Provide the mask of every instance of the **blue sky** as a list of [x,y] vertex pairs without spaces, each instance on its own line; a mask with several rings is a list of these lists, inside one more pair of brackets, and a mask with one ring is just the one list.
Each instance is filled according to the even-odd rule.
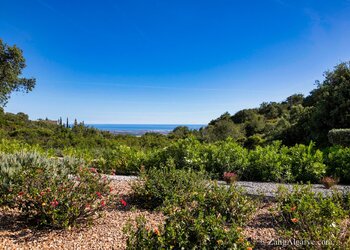
[[23,49],[28,65],[23,75],[37,77],[37,87],[29,94],[18,93],[13,94],[5,110],[12,113],[23,112],[28,113],[31,119],[44,118],[56,119],[60,117],[83,120],[87,123],[134,123],[205,124],[226,111],[233,113],[243,108],[257,107],[262,101],[281,101],[293,93],[307,94],[315,87],[314,80],[322,80],[322,73],[342,61],[350,60],[350,0],[308,0],[204,1],[162,1],[120,1],[106,0],[96,1],[2,0],[0,11],[0,37],[10,45],[16,44]]

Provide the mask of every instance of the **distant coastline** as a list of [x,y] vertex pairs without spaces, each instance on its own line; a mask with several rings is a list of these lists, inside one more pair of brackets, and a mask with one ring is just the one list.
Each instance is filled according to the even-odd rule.
[[190,129],[192,130],[194,129],[198,130],[202,127],[207,126],[203,124],[86,124],[87,126],[95,128],[100,130],[107,131],[108,131],[115,134],[122,134],[135,135],[137,136],[142,135],[146,133],[151,132],[163,134],[169,134],[175,128],[179,126],[186,126]]

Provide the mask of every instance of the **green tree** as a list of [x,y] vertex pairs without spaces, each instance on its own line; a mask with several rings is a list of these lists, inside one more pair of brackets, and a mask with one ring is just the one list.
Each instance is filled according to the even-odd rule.
[[15,45],[11,47],[5,43],[0,38],[0,105],[4,107],[7,103],[11,93],[14,91],[18,91],[29,92],[34,88],[36,81],[34,78],[27,78],[19,77],[22,75],[22,71],[26,66],[25,62],[25,58],[23,57],[22,50]]

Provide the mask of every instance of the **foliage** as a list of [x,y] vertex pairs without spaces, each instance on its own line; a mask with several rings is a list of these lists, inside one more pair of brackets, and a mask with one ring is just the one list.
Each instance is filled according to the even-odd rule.
[[349,201],[349,195],[337,193],[329,197],[325,197],[320,193],[317,195],[311,191],[311,186],[300,187],[295,185],[290,193],[286,188],[280,188],[278,192],[277,201],[277,211],[276,218],[281,236],[287,238],[302,239],[312,245],[307,245],[311,249],[344,249],[350,246],[350,238],[349,229],[347,225],[342,222],[349,217],[348,203]]
[[329,142],[333,144],[333,145],[350,146],[350,129],[333,129],[328,132],[328,136]]
[[110,198],[109,194],[110,190],[106,179],[103,180],[96,170],[87,168],[82,161],[67,157],[61,159],[44,157],[36,153],[20,152],[13,154],[0,153],[0,192],[3,203],[12,207],[17,207],[27,219],[37,225],[43,226],[58,227],[58,228],[71,226],[85,219],[90,219],[108,203]]
[[165,201],[178,202],[179,199],[185,198],[186,194],[200,189],[205,183],[205,174],[189,169],[175,169],[170,162],[169,166],[160,169],[152,168],[141,174],[142,181],[134,184],[133,187],[135,199],[144,207],[152,208],[153,209],[163,205]]
[[25,60],[23,56],[22,51],[15,45],[11,47],[5,43],[0,38],[0,105],[2,106],[6,105],[11,93],[14,91],[20,91],[29,92],[34,88],[36,81],[34,78],[26,78],[20,77],[24,68],[26,67]]
[[[255,210],[256,204],[249,198],[243,194],[243,190],[232,185],[228,188],[205,180],[203,176],[194,175],[186,170],[177,170],[173,168],[168,168],[163,171],[152,170],[145,175],[143,183],[139,183],[143,188],[137,187],[138,199],[139,202],[144,202],[143,197],[152,194],[152,197],[156,197],[159,192],[162,195],[157,203],[155,199],[150,199],[152,204],[163,204],[163,211],[167,217],[163,226],[159,228],[149,229],[144,218],[138,218],[137,222],[136,229],[129,224],[125,230],[128,236],[127,245],[128,249],[146,249],[150,248],[155,249],[248,249],[249,243],[243,238],[237,225],[243,225],[250,217]],[[191,180],[186,182],[186,176]]]
[[187,208],[184,208],[167,217],[164,225],[160,228],[149,229],[146,224],[145,219],[139,218],[137,221],[136,229],[133,229],[130,224],[125,230],[127,234],[127,249],[213,249],[249,249],[249,244],[243,237],[237,228],[238,227],[226,225],[223,217],[218,217],[214,215],[204,216],[203,213],[197,210],[191,210]]
[[331,176],[339,177],[340,178],[340,182],[343,183],[349,184],[350,182],[350,147],[346,148],[338,147],[330,147],[326,152],[325,162],[327,166],[327,174]]

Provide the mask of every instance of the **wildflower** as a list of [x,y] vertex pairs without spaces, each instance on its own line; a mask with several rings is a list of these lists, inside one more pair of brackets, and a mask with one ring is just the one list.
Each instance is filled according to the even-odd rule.
[[100,192],[96,192],[96,194],[100,199],[102,196]]
[[105,207],[106,205],[105,201],[103,200],[100,202],[101,206],[101,207]]
[[113,189],[112,187],[109,187],[109,191],[110,193],[114,190]]
[[247,250],[253,250],[253,248],[251,247],[247,247]]
[[22,196],[24,193],[25,192],[21,191],[18,193],[18,196]]
[[55,208],[55,206],[56,208],[58,204],[59,204],[57,200],[55,198],[51,203],[50,201],[51,206]]
[[292,212],[296,210],[296,206],[292,206],[294,207],[291,207],[290,211]]
[[127,206],[127,202],[123,199],[120,199],[120,201],[125,208]]
[[42,206],[46,206],[46,203],[44,202],[43,201]]
[[160,234],[160,233],[157,227],[155,228],[154,229],[154,233],[159,236]]
[[41,196],[45,195],[46,192],[45,191],[41,191],[40,193],[40,197]]
[[294,223],[297,223],[299,221],[298,218],[293,218],[290,220]]
[[218,240],[217,243],[218,245],[222,245],[223,241],[222,240]]

